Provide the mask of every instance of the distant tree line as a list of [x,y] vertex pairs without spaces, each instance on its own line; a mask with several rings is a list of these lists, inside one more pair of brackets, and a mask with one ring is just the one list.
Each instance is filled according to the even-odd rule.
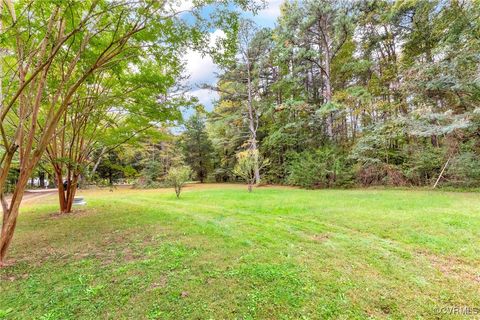
[[[219,83],[211,88],[221,95],[212,112],[198,112],[183,122],[183,128],[179,134],[170,134],[166,128],[153,128],[137,135],[127,144],[114,148],[147,125],[150,117],[145,117],[142,126],[136,111],[130,125],[124,120],[111,129],[112,116],[103,120],[108,130],[99,135],[92,120],[117,101],[118,93],[143,80],[139,74],[130,79],[127,74],[109,86],[111,78],[101,79],[103,92],[105,110],[96,105],[95,112],[85,113],[84,122],[67,121],[73,130],[80,131],[72,125],[88,123],[92,128],[84,127],[96,144],[86,144],[85,150],[88,160],[80,170],[64,171],[80,160],[64,158],[52,144],[62,140],[53,140],[47,151],[54,156],[53,165],[65,167],[55,171],[70,173],[72,178],[108,185],[122,181],[133,182],[138,187],[150,188],[165,186],[169,170],[173,167],[189,166],[192,171],[191,179],[201,182],[228,182],[245,181],[249,184],[270,183],[290,184],[307,188],[317,188],[382,185],[405,186],[435,186],[475,187],[480,185],[480,151],[479,146],[480,102],[480,4],[474,2],[408,1],[318,1],[288,2],[283,4],[275,29],[260,28],[247,19],[238,23],[237,53],[223,62]],[[180,119],[180,114],[170,115],[165,118]],[[76,109],[72,109],[71,118],[77,119]],[[166,111],[159,109],[158,116],[165,117]]]
[[217,181],[234,181],[237,177],[234,172],[239,152],[255,149],[270,163],[261,171],[261,181],[297,185],[304,187],[339,187],[355,185],[407,185],[420,186],[436,184],[473,187],[480,184],[480,1],[316,1],[285,1],[274,29],[257,28],[249,21],[240,22],[237,60],[224,64],[218,85],[212,89],[219,91],[220,98],[209,115],[206,126],[213,150],[211,162],[210,178]]

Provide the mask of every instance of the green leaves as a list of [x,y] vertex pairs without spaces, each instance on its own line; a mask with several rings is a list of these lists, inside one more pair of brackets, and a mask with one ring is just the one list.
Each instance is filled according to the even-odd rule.
[[212,170],[212,160],[213,148],[210,140],[207,134],[205,124],[206,118],[201,114],[197,112],[197,113],[189,118],[185,123],[185,130],[182,134],[179,142],[185,162],[191,167],[196,179],[203,183],[207,180],[209,174]]
[[287,182],[292,185],[300,186],[306,188],[331,187],[344,187],[352,184],[352,173],[349,171],[347,161],[345,156],[341,151],[331,147],[325,147],[321,149],[310,150],[299,153],[293,152],[288,155],[288,175]]
[[318,116],[325,116],[342,108],[340,104],[336,102],[331,101],[322,105],[315,113]]
[[175,188],[175,190],[177,198],[179,198],[181,191],[181,190],[185,184],[190,178],[192,171],[189,166],[177,166],[175,167],[171,167],[165,177],[165,182],[170,186]]

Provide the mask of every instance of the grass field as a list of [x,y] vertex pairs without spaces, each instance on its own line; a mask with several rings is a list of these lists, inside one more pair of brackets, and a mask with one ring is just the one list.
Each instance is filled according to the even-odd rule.
[[187,187],[179,200],[172,190],[146,190],[84,191],[88,205],[67,216],[55,216],[56,200],[54,196],[34,200],[23,207],[10,256],[15,264],[0,271],[0,318],[17,319],[277,319],[449,318],[435,308],[480,307],[480,195],[476,193],[461,193],[391,190],[323,190],[315,191],[270,187],[259,188],[249,195],[243,185],[208,185]]

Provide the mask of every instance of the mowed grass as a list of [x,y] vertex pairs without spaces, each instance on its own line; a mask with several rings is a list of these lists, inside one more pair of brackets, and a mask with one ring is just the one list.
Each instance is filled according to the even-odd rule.
[[270,187],[257,188],[250,195],[242,185],[189,186],[177,200],[172,189],[144,190],[84,191],[88,205],[67,216],[52,215],[57,209],[55,196],[34,200],[23,207],[10,256],[16,264],[0,271],[0,317],[15,319],[279,319],[449,318],[435,310],[441,307],[480,307],[480,195],[476,193],[460,193],[396,190],[305,190]]

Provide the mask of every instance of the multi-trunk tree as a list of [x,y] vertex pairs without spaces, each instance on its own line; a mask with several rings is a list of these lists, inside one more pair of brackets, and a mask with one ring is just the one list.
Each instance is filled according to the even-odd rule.
[[[4,264],[7,251],[12,239],[22,198],[29,178],[55,136],[63,136],[62,121],[76,112],[69,112],[83,103],[76,98],[81,98],[81,89],[86,90],[94,78],[107,70],[114,70],[120,65],[138,59],[158,61],[161,66],[169,63],[173,52],[164,48],[172,47],[177,49],[182,45],[190,44],[196,47],[201,47],[212,24],[205,23],[203,19],[197,19],[192,23],[178,18],[182,13],[171,2],[122,0],[118,1],[95,0],[87,1],[46,1],[16,2],[3,0],[0,8],[1,30],[0,41],[1,53],[0,138],[2,150],[0,161],[0,197],[2,201],[3,217],[0,239],[0,265]],[[17,156],[19,164],[19,173],[10,201],[6,201],[3,192],[12,163]],[[235,21],[235,16],[224,12],[214,21],[222,27]],[[200,9],[206,2],[197,2],[190,10],[196,18]],[[242,2],[240,6],[250,8],[250,3]],[[154,76],[143,81],[157,81]],[[71,140],[81,144],[82,138]],[[220,3],[223,7],[228,7],[229,3]],[[162,100],[160,95],[155,104]],[[167,67],[163,72],[171,71]],[[84,150],[76,155],[84,154]]]
[[149,28],[149,22],[155,14],[146,16],[145,10],[159,10],[158,4],[129,2],[113,3],[107,1],[77,2],[43,2],[17,3],[2,11],[3,29],[1,44],[5,51],[2,57],[3,79],[8,79],[8,85],[3,88],[0,114],[3,154],[1,162],[0,189],[3,193],[5,181],[14,156],[18,154],[20,173],[9,203],[2,197],[3,217],[2,230],[0,238],[0,264],[4,263],[7,250],[12,239],[22,198],[29,178],[43,154],[65,114],[72,107],[75,93],[86,81],[101,70],[107,68],[141,48],[142,44],[137,35]]
[[[99,74],[77,92],[73,100],[74,105],[64,116],[61,123],[47,149],[47,153],[56,176],[60,208],[60,212],[65,213],[71,212],[73,202],[81,175],[87,174],[88,167],[93,164],[92,172],[96,170],[98,159],[110,151],[147,133],[154,133],[156,126],[167,120],[179,120],[181,115],[178,107],[189,103],[182,95],[174,97],[169,92],[180,72],[180,66],[177,55],[172,54],[169,62],[166,58],[164,64],[160,65],[152,61],[144,62],[140,59],[132,59],[127,63],[117,64],[114,72],[103,72]],[[175,46],[171,45],[163,51],[173,50]],[[99,147],[101,152],[94,157],[94,153]]]

